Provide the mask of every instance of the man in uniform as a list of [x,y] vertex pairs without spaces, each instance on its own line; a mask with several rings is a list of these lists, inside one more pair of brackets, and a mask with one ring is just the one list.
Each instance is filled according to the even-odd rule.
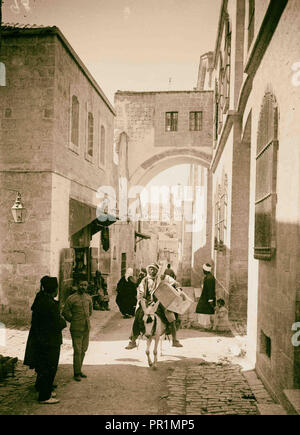
[[89,345],[90,318],[93,308],[92,298],[86,293],[88,288],[88,281],[80,281],[79,286],[76,292],[67,298],[62,314],[67,321],[70,322],[70,329],[73,347],[73,359],[74,379],[81,382],[81,378],[85,378],[87,377],[81,370],[84,357]]

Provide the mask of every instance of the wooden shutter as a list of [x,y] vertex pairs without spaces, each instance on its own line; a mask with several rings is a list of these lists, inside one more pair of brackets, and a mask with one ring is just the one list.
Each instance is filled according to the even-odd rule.
[[277,137],[278,115],[275,98],[271,93],[267,93],[264,98],[261,110],[258,128],[257,144],[256,167],[256,185],[255,208],[255,235],[254,258],[264,260],[270,260],[274,254],[276,249],[275,228],[275,216],[277,196],[276,194],[277,158],[278,144]]

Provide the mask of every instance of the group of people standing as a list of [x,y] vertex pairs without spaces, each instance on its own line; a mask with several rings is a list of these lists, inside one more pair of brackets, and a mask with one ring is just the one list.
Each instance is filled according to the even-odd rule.
[[73,351],[73,362],[74,380],[79,382],[83,378],[88,377],[82,371],[82,365],[89,343],[90,319],[93,309],[93,304],[92,299],[87,293],[88,285],[88,281],[80,281],[75,291],[66,300],[62,312],[60,312],[59,303],[55,298],[58,291],[58,283],[56,277],[44,276],[40,282],[40,290],[37,294],[31,308],[32,312],[32,320],[25,351],[24,364],[35,370],[37,375],[35,385],[35,387],[38,392],[38,401],[42,404],[52,404],[59,403],[59,399],[56,398],[54,379],[57,371],[62,341],[62,331],[67,325],[66,321],[70,322],[70,331],[72,339]]
[[[57,371],[62,341],[62,331],[67,325],[66,321],[70,322],[70,330],[73,348],[73,368],[74,380],[79,382],[88,376],[82,372],[82,365],[89,343],[90,319],[93,309],[93,299],[88,293],[88,281],[80,281],[70,296],[68,296],[61,312],[56,298],[58,291],[57,277],[44,276],[40,282],[40,289],[36,296],[32,306],[32,320],[25,351],[24,364],[35,370],[37,375],[35,385],[40,403],[45,404],[60,403],[56,397],[54,380]],[[163,281],[174,287],[184,300],[185,296],[176,280],[176,276],[169,264],[163,275],[159,275],[160,266],[156,263],[151,263],[146,269],[142,269],[136,282],[131,268],[127,268],[125,275],[118,281],[116,302],[124,318],[134,317],[129,343],[126,349],[132,349],[137,347],[136,340],[143,331],[143,311],[141,301],[145,301],[147,305],[157,301],[155,292],[159,285]],[[207,263],[203,265],[204,278],[202,294],[197,304],[196,311],[199,315],[199,320],[207,329],[224,330],[228,327],[228,313],[223,299],[216,300],[215,279],[211,272],[211,265]],[[158,306],[157,313],[166,325],[166,330],[172,337],[172,347],[182,347],[176,336],[176,322],[178,318],[177,314],[167,309],[160,302]],[[101,274],[97,273],[95,279],[102,288],[104,287]]]

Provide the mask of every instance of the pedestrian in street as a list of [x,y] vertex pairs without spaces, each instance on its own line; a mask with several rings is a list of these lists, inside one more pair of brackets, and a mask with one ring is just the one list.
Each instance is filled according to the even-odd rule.
[[105,311],[110,311],[109,304],[109,297],[107,289],[107,285],[104,278],[99,270],[97,270],[95,274],[94,281],[95,290],[99,296],[98,298],[100,310]]
[[[137,290],[138,307],[135,313],[135,317],[131,332],[130,341],[126,348],[129,350],[137,347],[136,341],[141,332],[144,333],[143,327],[144,329],[143,317],[144,313],[141,304],[141,300],[144,299],[147,305],[157,301],[154,293],[161,281],[161,277],[159,275],[159,265],[156,263],[151,263],[147,268],[147,275],[141,282]],[[177,340],[176,331],[176,320],[175,313],[163,307],[160,303],[156,312],[168,329],[169,328],[172,335],[172,346],[177,347],[182,347],[182,344]],[[174,286],[179,292],[179,284],[170,276],[166,275],[164,279],[167,283]]]
[[124,318],[128,318],[134,315],[137,302],[137,286],[135,281],[133,277],[133,269],[129,267],[126,271],[125,276],[121,277],[117,285],[116,291],[117,293],[116,299],[116,303],[118,306],[120,311]]
[[86,281],[80,281],[79,283],[78,290],[73,294],[68,297],[65,303],[62,314],[67,321],[70,322],[70,329],[73,347],[73,364],[74,380],[79,381],[83,378],[88,377],[82,371],[82,366],[85,354],[88,348],[89,342],[90,322],[90,318],[93,309],[92,298],[87,294],[88,282]]
[[138,276],[136,286],[138,287],[142,280],[147,274],[147,272],[145,268],[141,268],[141,269]]
[[59,305],[58,301],[54,299],[57,295],[58,283],[56,277],[44,276],[41,280],[41,287],[35,298],[34,302],[31,308],[32,312],[32,317],[31,326],[27,342],[24,359],[24,364],[35,370],[37,374],[35,386],[39,393],[38,399],[41,404],[52,404],[59,403],[59,400],[55,398],[55,394],[53,391],[53,384],[58,365],[60,352],[60,347],[62,343],[62,331],[66,326],[65,320],[60,316]]
[[206,329],[210,330],[213,326],[214,316],[213,318],[216,302],[215,283],[215,279],[211,271],[212,267],[209,263],[203,264],[203,271],[204,275],[203,286],[202,292],[200,298],[196,307],[196,313],[199,313],[198,320],[199,324]]
[[168,275],[172,277],[175,281],[176,279],[176,275],[172,268],[171,269],[171,264],[167,264],[167,267],[164,272],[164,275]]
[[219,332],[225,332],[230,331],[230,324],[228,318],[228,310],[225,306],[225,301],[221,298],[220,297],[217,301],[215,309],[214,322],[213,330]]

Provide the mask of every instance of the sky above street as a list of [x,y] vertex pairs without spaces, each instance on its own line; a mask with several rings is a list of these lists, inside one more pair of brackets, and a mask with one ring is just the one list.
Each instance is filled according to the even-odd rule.
[[94,77],[108,98],[113,103],[114,93],[118,90],[148,91],[163,90],[192,90],[196,83],[200,55],[214,49],[221,0],[55,0],[3,0],[3,22],[8,23],[47,25],[56,25],[60,29]]
[[[47,26],[57,25],[98,83],[111,103],[114,104],[114,95],[117,90],[129,91],[192,90],[196,85],[200,56],[208,51],[214,50],[221,4],[221,0],[52,0],[3,0],[3,23],[33,24]],[[189,167],[172,167],[150,184],[169,184],[186,183]]]

